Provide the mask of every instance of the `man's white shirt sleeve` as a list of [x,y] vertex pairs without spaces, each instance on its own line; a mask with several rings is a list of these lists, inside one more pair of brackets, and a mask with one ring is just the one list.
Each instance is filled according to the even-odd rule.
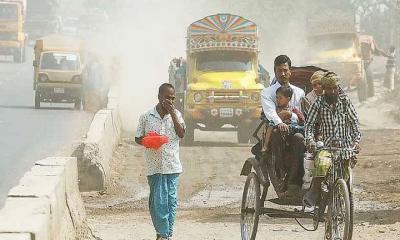
[[262,99],[262,106],[264,113],[266,117],[269,121],[272,121],[275,126],[281,123],[282,123],[282,121],[278,115],[276,111],[276,104],[274,100],[276,98],[273,93],[276,91],[275,87],[271,86],[269,88],[263,89],[261,95]]
[[145,115],[141,115],[139,119],[138,128],[137,126],[135,137],[138,138],[143,137],[145,134]]

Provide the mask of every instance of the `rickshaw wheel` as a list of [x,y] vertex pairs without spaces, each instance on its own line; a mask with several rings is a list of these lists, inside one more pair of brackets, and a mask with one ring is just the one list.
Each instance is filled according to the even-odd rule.
[[328,209],[327,220],[325,226],[325,239],[336,239],[351,240],[352,234],[351,208],[350,197],[347,185],[343,179],[338,179],[332,191],[332,196],[331,200],[328,205]]
[[255,240],[257,232],[258,225],[260,213],[261,200],[260,199],[260,184],[257,175],[252,171],[247,177],[245,184],[242,198],[241,211],[241,240]]

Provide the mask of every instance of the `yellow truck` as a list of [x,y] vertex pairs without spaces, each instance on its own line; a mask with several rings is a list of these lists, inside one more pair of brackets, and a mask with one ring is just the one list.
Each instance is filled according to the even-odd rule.
[[26,0],[0,0],[0,55],[9,55],[13,56],[13,62],[25,62],[25,51],[27,43],[27,39],[25,31],[26,4]]
[[85,63],[85,51],[84,44],[81,40],[69,37],[58,35],[53,35],[37,39],[34,50],[35,55],[33,63],[34,69],[34,80],[33,85],[35,92],[35,108],[40,108],[41,102],[57,102],[74,103],[75,110],[81,109],[82,104],[82,85],[86,78]]
[[356,89],[360,101],[366,100],[367,96],[367,87],[366,76],[364,68],[364,63],[361,56],[361,49],[359,41],[359,36],[357,32],[354,13],[349,11],[329,8],[324,10],[319,10],[308,18],[307,25],[307,38],[308,44],[307,53],[309,56],[308,64],[317,66],[337,73],[342,79],[341,85],[346,90]]
[[178,98],[177,106],[181,106],[187,127],[184,141],[188,144],[194,143],[194,130],[199,129],[203,131],[236,131],[239,143],[247,143],[251,139],[251,135],[260,118],[261,108],[260,92],[267,80],[267,72],[259,73],[260,67],[258,60],[258,45],[257,24],[236,15],[226,14],[218,14],[206,17],[191,24],[187,32],[187,59],[173,59],[170,69],[170,82],[175,85]]

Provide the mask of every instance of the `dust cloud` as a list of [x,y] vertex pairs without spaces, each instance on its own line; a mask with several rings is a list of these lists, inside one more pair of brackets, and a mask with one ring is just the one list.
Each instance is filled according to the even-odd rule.
[[275,55],[286,54],[292,57],[295,64],[302,64],[302,48],[305,44],[305,11],[301,11],[302,8],[306,9],[305,4],[289,2],[271,6],[271,1],[243,1],[235,0],[227,1],[217,0],[213,1],[207,0],[192,1],[186,0],[159,1],[151,0],[149,1],[141,1],[127,2],[119,10],[111,31],[107,36],[112,44],[108,46],[121,58],[122,66],[121,71],[122,77],[120,109],[124,128],[128,130],[134,130],[137,124],[138,118],[142,113],[154,106],[157,102],[157,91],[160,84],[168,81],[168,68],[170,60],[175,57],[185,57],[186,37],[186,31],[189,24],[206,16],[221,13],[237,14],[257,23],[259,27],[260,43],[260,62],[272,73],[272,65]]

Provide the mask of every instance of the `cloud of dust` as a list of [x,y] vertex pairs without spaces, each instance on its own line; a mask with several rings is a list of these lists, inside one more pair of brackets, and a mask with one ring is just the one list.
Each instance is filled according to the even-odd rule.
[[157,91],[160,84],[168,81],[168,68],[170,60],[175,57],[185,57],[186,39],[186,31],[189,24],[206,16],[218,13],[230,13],[242,16],[257,23],[259,27],[260,45],[260,62],[273,74],[273,63],[274,57],[280,54],[288,54],[293,60],[294,64],[302,64],[302,49],[305,44],[304,35],[305,17],[306,11],[300,10],[308,7],[303,3],[295,3],[291,1],[261,0],[244,1],[236,0],[200,0],[196,1],[184,0],[172,0],[168,1],[152,0],[141,1],[126,1],[113,19],[112,28],[104,37],[108,42],[103,50],[112,51],[111,55],[117,55],[121,60],[121,96],[120,109],[124,129],[131,131],[135,129],[140,115],[150,108],[154,107],[157,102]]

